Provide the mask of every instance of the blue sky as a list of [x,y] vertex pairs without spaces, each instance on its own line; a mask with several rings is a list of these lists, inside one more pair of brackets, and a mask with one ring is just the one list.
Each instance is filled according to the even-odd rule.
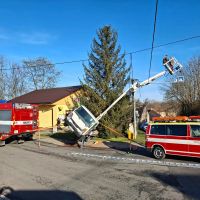
[[[18,62],[27,58],[35,58],[39,56],[45,57],[53,62],[59,62],[83,59],[87,59],[87,55],[90,50],[92,40],[96,35],[96,30],[104,25],[111,25],[118,33],[118,41],[121,46],[123,51],[130,52],[151,46],[155,5],[155,0],[70,0],[1,0],[0,13],[0,54],[6,57],[10,60]],[[157,25],[155,37],[155,45],[177,40],[196,35],[200,35],[200,0],[159,0],[158,8]],[[196,39],[190,41],[160,48],[154,50],[151,73],[152,75],[159,72],[163,69],[161,64],[163,55],[167,54],[175,56],[181,63],[185,64],[193,56],[200,55],[200,39]],[[83,73],[82,62],[69,64],[55,66],[63,72],[58,84],[58,86],[67,86],[79,84],[79,78],[83,78]],[[134,77],[140,80],[148,78],[150,51],[133,55]],[[138,97],[142,99],[162,99],[162,94],[159,88],[161,84],[153,84],[142,89],[138,93]],[[127,56],[127,63],[129,63],[129,57]],[[156,82],[160,82],[165,81],[162,79]]]

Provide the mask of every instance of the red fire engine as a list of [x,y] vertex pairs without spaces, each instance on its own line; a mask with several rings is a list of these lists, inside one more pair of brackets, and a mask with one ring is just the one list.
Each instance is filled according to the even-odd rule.
[[33,134],[37,131],[38,127],[38,122],[37,124],[38,118],[38,110],[36,105],[13,103],[15,104],[9,103],[4,103],[0,104],[0,146],[5,145],[5,140],[11,137],[13,137],[18,140],[21,140],[25,138],[31,138]]
[[184,116],[180,116],[176,117],[157,117],[153,118],[153,122],[148,125],[146,132],[146,148],[152,152],[155,158],[160,159],[165,158],[165,155],[168,154],[181,156],[196,157],[200,158],[200,116],[192,116],[188,117]]

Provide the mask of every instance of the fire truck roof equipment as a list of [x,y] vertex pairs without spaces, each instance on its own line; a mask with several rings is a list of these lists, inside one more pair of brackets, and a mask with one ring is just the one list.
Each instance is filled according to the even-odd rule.
[[200,120],[200,116],[188,116],[190,117],[184,116],[178,116],[174,117],[153,117],[153,120],[151,121],[156,122],[187,122],[194,121],[192,122],[197,121],[199,122]]
[[151,121],[156,122],[175,122],[173,121],[179,122],[188,121],[189,118],[186,116],[177,116],[175,117],[153,117],[153,120]]

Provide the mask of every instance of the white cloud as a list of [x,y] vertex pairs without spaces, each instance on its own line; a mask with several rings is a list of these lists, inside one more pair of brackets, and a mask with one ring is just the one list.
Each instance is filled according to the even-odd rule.
[[46,32],[39,31],[19,32],[11,31],[0,28],[0,40],[7,40],[7,42],[9,41],[13,43],[20,43],[34,45],[44,45],[48,44],[57,38],[57,36]]
[[8,35],[1,33],[0,34],[0,40],[5,40],[9,39]]
[[51,41],[57,38],[56,37],[56,36],[51,35],[47,33],[41,32],[31,32],[29,33],[19,33],[18,38],[19,36],[19,41],[22,43],[26,44],[39,45],[43,45],[47,44]]

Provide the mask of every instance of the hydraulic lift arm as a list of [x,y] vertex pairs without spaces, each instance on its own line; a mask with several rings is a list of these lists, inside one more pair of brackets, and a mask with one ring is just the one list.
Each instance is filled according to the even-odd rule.
[[164,71],[160,72],[161,73],[154,75],[156,76],[151,77],[148,79],[140,83],[136,82],[129,88],[120,95],[106,110],[97,117],[98,122],[102,117],[106,115],[109,110],[123,98],[131,89],[132,89],[135,93],[137,89],[144,86],[149,84],[155,80],[163,76],[166,72],[167,71]]
[[109,110],[125,96],[131,89],[132,89],[135,93],[137,89],[147,85],[159,78],[163,76],[167,73],[167,71],[172,75],[173,74],[177,71],[179,71],[182,67],[182,65],[173,57],[169,59],[166,55],[163,59],[163,64],[167,70],[168,71],[165,70],[151,77],[140,83],[136,82],[129,88],[120,95],[106,110],[97,117],[97,120],[99,120],[104,116],[106,115]]

